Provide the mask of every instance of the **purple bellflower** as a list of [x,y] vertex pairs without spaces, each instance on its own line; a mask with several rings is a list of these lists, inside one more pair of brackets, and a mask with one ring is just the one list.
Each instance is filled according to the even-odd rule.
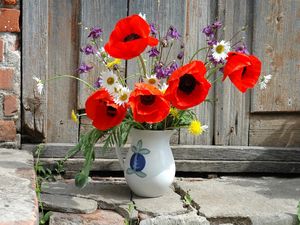
[[102,35],[103,31],[101,28],[95,27],[93,28],[91,28],[90,33],[88,36],[89,37],[93,37],[91,38],[96,39],[98,38]]

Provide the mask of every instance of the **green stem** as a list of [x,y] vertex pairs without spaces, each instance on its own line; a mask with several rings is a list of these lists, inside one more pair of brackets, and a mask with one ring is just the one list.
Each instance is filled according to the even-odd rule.
[[123,86],[126,86],[126,82],[125,79],[123,79],[120,73],[120,70],[118,69],[116,70],[117,74],[117,75],[120,81]]
[[196,55],[201,51],[210,47],[204,47],[199,49],[192,55],[192,56],[190,60],[188,61],[191,62]]
[[65,77],[74,79],[78,80],[83,83],[92,90],[95,91],[97,90],[87,82],[77,77],[70,75],[58,75],[52,78],[50,78],[44,81],[46,82],[58,79],[63,78]]
[[215,79],[215,80],[210,83],[213,84],[218,81],[223,77],[221,76],[219,76],[219,77]]
[[146,69],[146,66],[142,56],[140,55],[138,56],[141,63],[144,75],[145,77],[147,73]]
[[231,46],[232,48],[239,43],[243,41],[243,38],[240,39],[240,40],[236,42]]
[[223,67],[223,65],[219,65],[211,69],[210,70],[210,71],[206,77],[206,79],[209,79],[212,75],[216,73],[217,71],[218,70]]
[[244,27],[236,32],[229,41],[230,42],[240,33],[243,31],[245,31],[247,28],[247,26]]
[[165,64],[167,64],[167,62],[171,49],[173,45],[173,42],[172,42],[167,53],[166,59],[165,60]]
[[137,73],[130,76],[128,76],[123,80],[127,81],[132,78],[134,78],[140,73]]

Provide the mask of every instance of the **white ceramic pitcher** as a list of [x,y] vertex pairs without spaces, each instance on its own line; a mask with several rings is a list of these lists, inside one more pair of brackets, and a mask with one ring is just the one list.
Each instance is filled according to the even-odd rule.
[[117,155],[119,159],[122,168],[123,168],[126,181],[130,188],[136,195],[144,197],[157,197],[163,195],[168,190],[174,179],[175,175],[175,163],[170,145],[170,138],[174,131],[175,130],[144,130],[132,129],[130,133],[131,141],[131,145],[124,162],[119,148],[116,148]]

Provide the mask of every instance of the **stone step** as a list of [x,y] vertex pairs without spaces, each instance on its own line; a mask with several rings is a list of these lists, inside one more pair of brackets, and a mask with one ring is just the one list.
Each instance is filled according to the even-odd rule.
[[[183,179],[177,178],[174,184],[164,196],[157,198],[143,198],[133,195],[123,179],[110,178],[93,180],[83,189],[76,188],[73,180],[63,180],[56,182],[45,182],[42,186],[42,198],[45,209],[54,211],[50,219],[50,224],[68,225],[87,224],[91,225],[124,224],[125,219],[138,222],[142,225],[241,225],[298,225],[299,223],[296,215],[298,202],[300,198],[300,178],[252,177],[225,177],[210,179]],[[33,168],[33,159],[31,154],[23,150],[0,149],[0,225],[22,224],[33,225],[38,224],[38,206],[35,191],[35,176]],[[188,192],[192,199],[191,206],[184,203],[182,199]],[[132,204],[134,208],[128,210]]]
[[8,225],[19,224],[34,225],[38,224],[38,205],[35,190],[35,176],[33,168],[33,159],[32,154],[24,150],[17,150],[0,148],[0,218],[0,225]]
[[[173,224],[184,225],[291,225],[298,225],[296,213],[298,201],[300,200],[300,178],[250,177],[223,177],[212,179],[177,179],[174,185],[174,190],[171,188],[164,196],[156,198],[142,198],[131,194],[127,186],[124,182],[116,182],[113,178],[111,181],[107,180],[92,181],[88,184],[86,189],[80,190],[74,186],[74,180],[69,180],[53,183],[47,183],[43,189],[47,193],[54,195],[84,198],[88,198],[97,201],[100,209],[111,209],[117,212],[125,218],[130,218],[135,221],[140,221],[140,225],[169,225]],[[189,193],[192,199],[192,207],[188,207],[183,203],[182,197]],[[128,211],[128,205],[134,203],[135,207],[130,214]]]
[[50,218],[49,225],[124,225],[124,218],[117,213],[113,211],[109,210],[103,210],[99,209],[101,210],[96,210],[95,212],[88,214],[82,214],[62,213],[54,212]]
[[71,213],[84,213],[82,214],[88,213],[92,213],[96,211],[98,207],[98,203],[94,200],[83,198],[71,196],[58,195],[46,194],[41,194],[41,199],[43,203],[43,206],[44,210],[55,211]]
[[183,195],[188,191],[192,198],[195,207],[198,208],[200,215],[204,216],[210,221],[211,225],[217,225],[229,223],[236,225],[242,224],[247,225],[299,225],[296,214],[297,210],[297,205],[300,199],[300,178],[286,178],[264,177],[253,178],[249,177],[224,177],[216,179],[193,181],[188,179],[176,181],[175,185],[178,192]]

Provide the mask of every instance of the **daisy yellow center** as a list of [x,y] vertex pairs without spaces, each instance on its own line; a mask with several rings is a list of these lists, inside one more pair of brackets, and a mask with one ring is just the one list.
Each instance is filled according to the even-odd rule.
[[112,85],[114,84],[115,80],[113,77],[109,77],[107,80],[107,84]]
[[151,78],[148,80],[149,84],[155,85],[154,84],[156,83],[156,79],[152,78]]
[[123,94],[118,98],[122,101],[126,101],[128,99],[128,95],[125,93]]
[[216,48],[216,52],[220,54],[220,53],[224,52],[225,48],[223,45],[218,45]]
[[196,136],[199,135],[201,135],[203,131],[203,129],[201,125],[201,122],[197,120],[193,120],[190,124],[188,130],[190,133]]

